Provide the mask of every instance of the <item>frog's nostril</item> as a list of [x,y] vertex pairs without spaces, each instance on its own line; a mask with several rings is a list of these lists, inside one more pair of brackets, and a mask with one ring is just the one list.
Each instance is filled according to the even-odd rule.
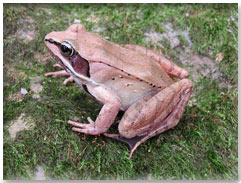
[[44,40],[47,41],[51,43],[55,43],[55,41],[51,38],[47,39]]

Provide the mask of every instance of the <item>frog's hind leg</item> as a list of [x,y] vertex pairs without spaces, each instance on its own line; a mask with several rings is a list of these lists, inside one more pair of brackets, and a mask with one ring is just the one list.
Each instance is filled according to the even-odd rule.
[[133,152],[134,152],[139,145],[144,142],[150,138],[159,134],[163,132],[176,126],[180,119],[185,109],[186,104],[187,104],[190,97],[191,93],[187,93],[189,94],[185,96],[185,97],[181,99],[176,107],[167,117],[167,118],[163,120],[165,121],[161,121],[158,125],[156,125],[150,133],[144,137],[134,145],[131,149],[131,151],[129,157],[132,157]]
[[144,142],[150,138],[159,134],[169,129],[174,127],[177,124],[181,117],[187,103],[189,99],[190,95],[187,96],[181,99],[177,106],[167,117],[167,118],[155,125],[154,125],[150,131],[151,132],[144,135],[136,136],[132,138],[126,138],[122,136],[119,134],[114,134],[104,133],[105,136],[128,144],[129,147],[131,151],[129,157],[131,158],[133,153],[140,144]]
[[138,102],[129,107],[122,119],[119,125],[119,131],[121,136],[130,139],[139,136],[143,137],[137,141],[131,148],[130,157],[131,157],[136,148],[142,143],[148,139],[165,131],[176,126],[180,119],[184,111],[186,105],[189,99],[192,92],[193,85],[191,81],[187,79],[184,79],[177,82],[162,90],[147,101]]

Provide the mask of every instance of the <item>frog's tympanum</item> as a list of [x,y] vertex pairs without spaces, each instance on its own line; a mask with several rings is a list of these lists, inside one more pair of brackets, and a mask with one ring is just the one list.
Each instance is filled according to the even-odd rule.
[[[141,46],[129,44],[125,45],[119,45],[108,41],[93,33],[87,31],[82,24],[75,24],[70,26],[67,30],[60,32],[52,32],[45,36],[45,42],[48,48],[52,53],[58,64],[54,65],[65,69],[61,71],[46,73],[45,76],[70,76],[63,83],[74,81],[83,87],[85,91],[91,95],[97,100],[103,103],[103,107],[95,121],[88,117],[89,124],[84,124],[68,120],[68,124],[73,126],[72,130],[81,133],[93,135],[103,134],[108,137],[116,139],[126,143],[131,147],[130,157],[138,146],[150,138],[176,126],[180,119],[188,102],[193,89],[193,85],[191,81],[185,78],[189,75],[187,71],[179,67],[159,53]],[[106,132],[114,122],[117,115],[120,110],[124,111],[124,114],[118,125],[119,134],[110,134]],[[178,81],[172,81],[173,77],[181,79]]]

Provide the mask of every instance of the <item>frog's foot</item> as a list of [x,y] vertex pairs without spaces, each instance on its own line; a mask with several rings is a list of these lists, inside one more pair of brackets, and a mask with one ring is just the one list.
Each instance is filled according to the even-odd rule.
[[97,131],[94,121],[90,118],[89,117],[87,118],[90,123],[88,124],[84,124],[76,122],[70,120],[67,122],[68,124],[73,126],[72,130],[76,132],[88,134],[93,135],[99,135],[101,133],[98,129]]
[[[74,79],[69,73],[64,70],[62,70],[60,71],[45,73],[44,76],[54,76],[52,77],[61,76],[70,76],[66,79],[65,79],[63,83],[64,83],[65,86],[68,82],[73,82],[74,80]],[[62,67],[58,64],[53,65],[55,66],[58,67]]]
[[[102,133],[103,133],[102,129],[99,128],[99,130],[96,126],[95,122],[89,117],[87,119],[89,123],[90,124],[86,124],[75,122],[70,120],[67,122],[68,124],[73,126],[72,130],[76,132],[88,134],[93,135],[98,135]],[[105,129],[104,127],[103,129]]]
[[114,134],[104,133],[104,136],[120,141],[125,143],[128,144],[129,148],[132,150],[135,146],[137,143],[139,141],[145,137],[147,135],[137,136],[130,139],[123,137],[122,138],[120,134]]

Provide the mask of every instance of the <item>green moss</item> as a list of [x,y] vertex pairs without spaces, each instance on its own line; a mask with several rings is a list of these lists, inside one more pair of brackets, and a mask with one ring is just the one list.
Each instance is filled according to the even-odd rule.
[[208,4],[199,9],[198,11],[193,11],[187,21],[191,29],[190,30],[192,41],[194,41],[194,49],[201,54],[210,55],[214,60],[218,53],[223,53],[224,57],[223,61],[219,64],[222,71],[227,77],[231,82],[237,82],[237,67],[238,59],[237,55],[238,47],[237,34],[238,36],[237,13],[237,4],[228,4],[226,5],[222,4],[219,6],[212,6]]

